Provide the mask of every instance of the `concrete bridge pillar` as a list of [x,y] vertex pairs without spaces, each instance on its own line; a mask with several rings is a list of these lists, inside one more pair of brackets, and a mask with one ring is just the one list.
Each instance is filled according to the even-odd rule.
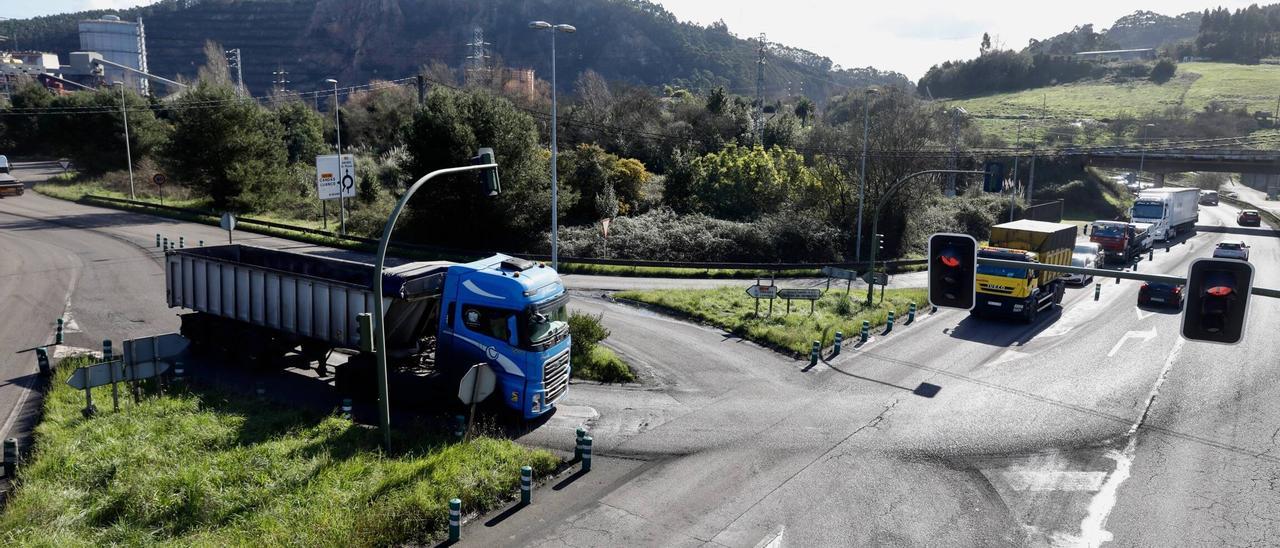
[[1165,173],[1154,173],[1154,181],[1153,186],[1156,188],[1161,188],[1165,186]]

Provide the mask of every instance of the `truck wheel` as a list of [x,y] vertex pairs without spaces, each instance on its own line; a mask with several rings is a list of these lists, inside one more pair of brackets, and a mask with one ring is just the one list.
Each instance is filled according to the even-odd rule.
[[1028,307],[1024,313],[1024,322],[1028,324],[1034,323],[1036,319],[1038,312],[1038,303],[1033,300],[1032,304]]

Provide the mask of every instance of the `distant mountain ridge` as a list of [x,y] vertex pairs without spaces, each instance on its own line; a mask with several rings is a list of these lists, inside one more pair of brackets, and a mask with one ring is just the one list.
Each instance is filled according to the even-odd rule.
[[1149,11],[1138,11],[1132,14],[1119,18],[1112,26],[1104,31],[1105,39],[1122,49],[1157,47],[1184,40],[1194,39],[1198,34],[1202,17],[1201,12],[1189,12],[1176,16],[1169,16]]
[[[76,22],[112,13],[128,20],[145,20],[150,69],[159,75],[192,77],[203,62],[202,47],[207,39],[242,51],[245,83],[255,95],[269,92],[276,71],[287,71],[291,90],[312,90],[323,86],[323,79],[336,78],[345,85],[412,76],[423,66],[437,60],[457,69],[475,52],[469,45],[479,28],[489,60],[507,67],[533,67],[540,78],[549,78],[550,36],[528,29],[528,21],[538,19],[575,24],[579,32],[557,38],[560,90],[571,90],[576,75],[590,68],[609,80],[648,86],[672,85],[705,91],[719,85],[736,94],[755,95],[758,41],[736,37],[722,22],[705,27],[680,21],[658,4],[644,0],[368,0],[164,0],[151,6],[115,11],[98,10],[23,20],[23,46],[65,54],[79,49]],[[842,69],[828,58],[805,50],[771,43],[765,66],[765,94],[767,102],[800,92],[819,101],[852,88],[868,85],[913,86],[903,74],[871,68]]]

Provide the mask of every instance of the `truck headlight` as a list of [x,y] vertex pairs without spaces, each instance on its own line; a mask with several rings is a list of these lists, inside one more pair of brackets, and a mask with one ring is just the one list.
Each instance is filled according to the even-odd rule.
[[542,394],[534,394],[531,400],[531,412],[536,413],[541,412],[541,400]]

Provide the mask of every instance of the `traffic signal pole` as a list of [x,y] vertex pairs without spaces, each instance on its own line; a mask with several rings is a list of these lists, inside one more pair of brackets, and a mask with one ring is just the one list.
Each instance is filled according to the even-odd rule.
[[[926,170],[909,174],[899,179],[892,184],[881,197],[873,214],[872,234],[878,234],[878,221],[881,209],[894,194],[902,187],[916,177],[929,174],[975,174],[984,175],[986,171],[964,170]],[[878,246],[872,246],[868,263],[874,271]],[[871,306],[873,302],[873,283],[868,283],[868,289],[866,299],[867,306]]]

